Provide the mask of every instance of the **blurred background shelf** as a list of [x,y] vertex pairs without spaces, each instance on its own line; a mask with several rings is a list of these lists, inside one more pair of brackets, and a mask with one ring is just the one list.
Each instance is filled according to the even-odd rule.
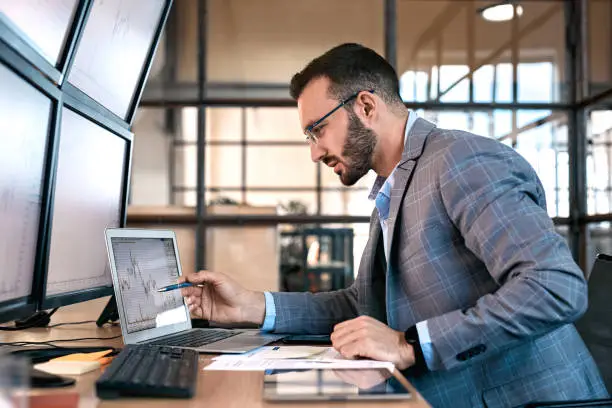
[[305,291],[316,292],[342,289],[351,285],[354,279],[353,244],[354,233],[352,228],[297,228],[293,231],[281,231],[281,263],[280,267],[281,289],[285,291]]

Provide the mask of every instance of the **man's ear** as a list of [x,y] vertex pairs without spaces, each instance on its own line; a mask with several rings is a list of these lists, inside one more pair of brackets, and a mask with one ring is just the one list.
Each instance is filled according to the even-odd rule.
[[368,92],[361,92],[357,99],[357,103],[359,110],[361,110],[365,120],[369,120],[372,119],[377,107],[378,102],[372,93]]

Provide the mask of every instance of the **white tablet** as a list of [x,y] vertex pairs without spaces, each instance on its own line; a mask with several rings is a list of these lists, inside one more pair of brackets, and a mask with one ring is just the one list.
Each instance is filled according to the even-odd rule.
[[270,370],[265,372],[263,388],[263,399],[269,401],[333,401],[356,400],[405,400],[416,399],[416,393],[414,389],[402,375],[396,369],[393,373],[385,369],[312,369],[308,370]]

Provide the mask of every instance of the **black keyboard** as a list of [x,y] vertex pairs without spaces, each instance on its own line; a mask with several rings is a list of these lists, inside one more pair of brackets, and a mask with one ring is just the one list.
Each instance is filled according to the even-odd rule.
[[150,342],[146,344],[185,347],[191,347],[196,348],[222,340],[242,333],[242,331],[233,331],[221,329],[204,329],[200,330],[194,330]]
[[194,350],[160,346],[147,345],[127,345],[111,363],[96,382],[96,391],[99,398],[104,399],[113,399],[128,396],[175,398],[189,398],[194,395],[198,369],[198,353]]

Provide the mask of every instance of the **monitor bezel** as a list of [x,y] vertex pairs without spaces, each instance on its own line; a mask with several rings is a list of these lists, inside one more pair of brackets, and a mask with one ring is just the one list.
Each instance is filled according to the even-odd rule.
[[90,106],[96,110],[101,114],[111,119],[119,120],[128,129],[130,128],[136,115],[137,109],[143,94],[145,85],[149,75],[158,46],[166,24],[173,0],[164,0],[164,4],[148,51],[132,95],[125,117],[121,117],[116,114],[75,86],[68,81],[69,76],[80,40],[91,11],[91,6],[90,4],[81,20],[82,27],[80,28],[74,49],[71,55],[70,63],[67,69],[64,73],[64,80],[61,87],[65,94],[69,95],[82,104]]
[[0,19],[0,61],[21,77],[50,97],[52,104],[44,169],[40,220],[32,294],[24,299],[13,300],[0,303],[0,321],[7,319],[14,320],[31,314],[38,310],[53,308],[94,299],[112,294],[113,290],[112,285],[51,296],[47,296],[45,290],[49,257],[51,230],[51,217],[53,212],[55,183],[62,111],[64,106],[127,141],[124,168],[121,205],[120,227],[125,227],[126,223],[133,149],[133,135],[130,131],[155,55],[160,40],[172,5],[172,0],[165,0],[157,26],[139,76],[126,117],[121,118],[72,85],[67,80],[94,0],[79,0],[60,55],[55,66],[45,59],[29,39],[19,35],[8,25]]
[[[133,150],[133,134],[129,131],[116,119],[112,120],[92,107],[81,103],[70,95],[63,94],[62,102],[57,113],[57,128],[53,142],[50,184],[51,191],[55,191],[59,147],[61,119],[62,111],[64,107],[92,122],[124,140],[126,144],[126,154],[124,159],[123,184],[121,190],[121,204],[119,222],[119,229],[126,226],[131,169],[131,165]],[[54,197],[50,196],[48,225],[48,229],[44,245],[44,269],[39,308],[41,310],[65,306],[98,298],[113,295],[112,283],[108,286],[104,286],[52,295],[47,295],[46,291],[52,227],[52,217],[54,206]]]
[[21,36],[12,28],[10,23],[0,17],[0,39],[19,54],[27,61],[42,72],[44,75],[56,84],[61,85],[66,77],[67,71],[73,60],[76,48],[81,35],[84,20],[91,7],[93,0],[77,0],[76,8],[68,29],[64,43],[56,64],[54,65],[47,60],[39,51],[37,46],[28,38]]
[[0,40],[0,63],[27,83],[39,91],[50,100],[51,104],[44,163],[41,178],[41,204],[39,216],[39,221],[31,295],[1,302],[0,307],[0,322],[12,321],[32,314],[36,311],[41,299],[41,293],[45,270],[45,246],[49,217],[50,193],[50,181],[51,175],[49,171],[52,160],[52,150],[57,127],[57,112],[61,104],[62,96],[61,91],[51,83],[43,73],[35,68],[20,54],[9,45]]

